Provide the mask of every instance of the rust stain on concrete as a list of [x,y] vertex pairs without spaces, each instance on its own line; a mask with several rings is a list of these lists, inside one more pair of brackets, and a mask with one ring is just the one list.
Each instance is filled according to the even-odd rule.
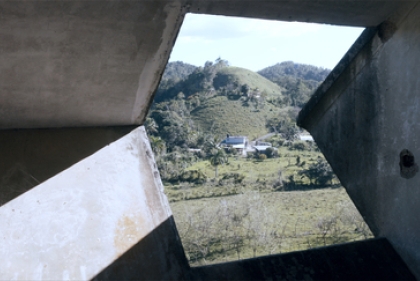
[[136,214],[138,215],[132,216],[124,215],[118,222],[114,238],[114,243],[117,257],[119,257],[137,243],[141,239],[146,236],[148,228],[145,221],[140,214]]

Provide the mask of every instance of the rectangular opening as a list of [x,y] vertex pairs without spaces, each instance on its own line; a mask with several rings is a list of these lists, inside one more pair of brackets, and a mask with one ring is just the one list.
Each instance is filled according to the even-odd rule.
[[[321,43],[327,51],[324,56],[332,55],[323,36],[319,35],[320,43],[313,41],[313,33],[321,27],[310,25],[306,27],[308,40],[304,47],[299,39],[296,48],[291,45],[297,29],[305,35],[305,27],[301,22],[295,26],[279,25],[275,22],[211,16],[188,15],[181,31],[171,61],[167,66],[155,98],[155,102],[145,123],[156,159],[187,258],[192,266],[209,264],[301,250],[370,238],[372,234],[310,135],[298,127],[295,122],[298,112],[329,72],[328,68],[293,61],[293,56],[282,62],[272,61],[263,68],[256,64],[248,69],[244,67],[260,53],[267,53],[274,43],[274,37],[282,36],[283,44],[299,50],[303,47],[315,49]],[[180,61],[180,47],[193,58],[202,52],[207,52],[205,61],[198,65],[191,61]],[[242,53],[242,65],[235,65],[236,57],[228,58],[235,37],[239,37],[235,53]],[[243,55],[243,51],[256,40],[252,32],[258,32],[258,44],[253,45],[254,52],[248,50],[248,55]],[[226,55],[217,54],[215,61],[211,60],[215,51],[223,52],[217,47],[220,42],[225,44]],[[350,42],[336,60],[335,64],[349,47]],[[339,27],[332,27],[331,38]],[[317,49],[311,56],[322,56]],[[248,34],[250,38],[247,44],[244,39]],[[259,60],[264,61],[266,56],[261,56]],[[361,33],[359,29],[351,34]],[[266,28],[268,33],[262,34]]]

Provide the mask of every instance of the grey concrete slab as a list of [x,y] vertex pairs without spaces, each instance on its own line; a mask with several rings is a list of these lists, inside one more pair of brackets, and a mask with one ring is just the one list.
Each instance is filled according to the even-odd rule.
[[121,127],[65,128],[57,129],[30,129],[0,130],[0,205],[4,204],[64,170],[134,130],[136,126],[125,126]]
[[414,276],[387,240],[382,238],[326,247],[304,251],[262,257],[220,264],[191,268],[192,280],[198,280],[202,281],[213,280],[286,280],[290,281],[299,280],[379,280],[383,281],[388,280],[415,280]]
[[[164,276],[170,276],[176,279],[183,276],[187,265],[167,200],[144,128],[140,127],[122,138],[112,143],[66,170],[0,207],[0,227],[1,231],[0,258],[0,271],[1,279],[8,280],[89,280],[120,258],[126,252],[142,243],[148,244],[139,254],[142,258],[125,264],[125,270],[149,264],[149,273],[136,278],[148,280],[153,277],[162,280]],[[119,276],[119,280],[126,278]]]
[[140,125],[144,118],[167,61],[185,12],[179,4],[164,1],[0,1],[0,128],[29,128]]
[[194,13],[212,14],[242,17],[260,18],[285,21],[290,21],[311,22],[342,25],[372,27],[379,25],[383,21],[387,19],[400,9],[412,6],[418,2],[417,0],[399,1],[375,0],[367,0],[363,1],[353,0],[320,0],[316,1],[308,0],[291,0],[273,1],[267,0],[254,1],[226,0],[218,1],[196,0],[191,2],[191,6],[190,11]]

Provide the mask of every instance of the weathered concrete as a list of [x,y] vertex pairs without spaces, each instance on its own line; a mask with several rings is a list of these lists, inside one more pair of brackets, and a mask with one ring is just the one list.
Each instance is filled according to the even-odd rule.
[[226,263],[193,268],[190,273],[193,280],[201,281],[216,280],[236,280],[241,281],[250,280],[286,280],[290,281],[301,280],[379,280],[383,281],[388,280],[415,280],[414,276],[401,259],[386,239],[382,238],[326,247],[304,251],[291,253],[274,255]]
[[[170,278],[179,280],[183,278],[187,264],[172,216],[144,129],[140,127],[122,138],[81,161],[65,171],[0,207],[0,226],[1,232],[0,257],[0,275],[3,280],[89,280],[103,270],[129,250],[145,258],[130,261],[129,266],[124,268],[127,277],[132,276],[140,270],[154,271],[153,275],[143,275],[162,280]],[[161,227],[167,231],[158,231]],[[153,269],[147,268],[152,263]],[[138,247],[147,243],[146,247]]]
[[179,3],[162,1],[0,1],[0,128],[33,128],[99,126],[131,125],[142,124],[154,91],[158,84],[185,13]]
[[1,177],[0,186],[0,205],[4,204],[12,199],[69,167],[107,145],[115,141],[135,128],[134,126],[126,126],[124,127],[106,127],[84,128],[40,129],[0,130],[0,142],[1,146],[0,155],[0,173]]
[[355,0],[320,0],[316,1],[310,0],[288,0],[274,1],[266,0],[252,1],[230,0],[213,1],[203,0],[193,0],[191,4],[189,11],[193,13],[198,13],[220,15],[243,17],[259,18],[275,20],[309,22],[368,27],[376,26],[400,10],[404,10],[409,7],[418,2],[417,0],[387,1],[379,0],[367,0],[363,1]]
[[0,128],[34,128],[137,125],[142,123],[186,12],[230,15],[292,21],[319,22],[334,24],[347,24],[361,26],[375,26],[398,10],[412,5],[418,1],[384,1],[332,0],[244,1],[232,0],[214,1],[188,0],[168,1],[104,1],[0,1]]
[[[188,268],[144,131],[139,129],[98,151],[103,146],[121,136],[127,128],[76,129],[82,127],[107,126],[129,126],[142,124],[186,12],[361,26],[376,26],[381,23],[377,36],[363,44],[349,67],[336,72],[339,77],[324,89],[327,94],[316,101],[308,114],[319,117],[308,126],[376,235],[387,237],[420,279],[420,242],[417,200],[418,174],[408,179],[400,177],[399,162],[401,149],[407,149],[418,159],[420,148],[415,136],[419,125],[417,119],[419,58],[417,48],[420,39],[418,1],[354,0],[259,0],[241,1],[237,0],[81,1],[0,1],[0,129],[45,128],[75,128],[69,129],[0,132],[0,172],[17,171],[8,178],[8,185],[24,181],[26,188],[17,192],[7,189],[1,194],[4,205],[0,207],[0,222],[2,242],[0,248],[0,274],[3,279],[168,279],[183,280]],[[352,152],[344,158],[343,151]],[[53,175],[50,179],[30,189]],[[271,264],[276,259],[267,259]]]
[[400,170],[400,154],[407,148],[414,156],[414,161],[418,163],[420,155],[420,145],[417,136],[420,132],[420,121],[419,117],[420,97],[417,92],[420,87],[420,55],[418,47],[420,43],[420,5],[380,25],[371,38],[361,48],[352,61],[346,64],[340,76],[333,79],[320,88],[298,119],[299,124],[310,131],[370,228],[376,236],[388,238],[391,243],[420,280],[420,217],[420,206],[418,202],[420,198],[420,178],[418,174],[410,177],[404,176]]

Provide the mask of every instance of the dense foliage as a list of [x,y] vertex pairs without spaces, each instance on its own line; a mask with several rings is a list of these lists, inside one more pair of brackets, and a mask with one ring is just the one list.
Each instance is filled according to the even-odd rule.
[[[247,136],[251,141],[268,133],[277,134],[279,139],[273,143],[276,147],[285,146],[291,149],[308,149],[307,144],[295,142],[295,138],[302,130],[295,125],[295,119],[301,107],[318,84],[327,73],[325,69],[288,62],[280,63],[262,70],[258,73],[241,68],[229,66],[228,62],[218,58],[215,62],[207,61],[203,67],[197,67],[181,62],[168,63],[151,109],[145,123],[158,163],[163,181],[174,183],[189,181],[194,183],[206,181],[206,177],[199,173],[185,173],[185,169],[197,161],[208,161],[215,169],[215,178],[218,178],[218,167],[228,161],[223,153],[236,154],[236,149],[221,150],[217,145],[226,134]],[[268,158],[278,157],[277,149],[270,149],[263,153],[248,154],[248,158],[254,158],[258,161],[264,161]],[[322,181],[312,181],[314,173],[308,172],[300,174],[310,179],[312,185]],[[327,180],[333,178],[328,173]]]
[[283,101],[289,105],[301,107],[306,103],[312,93],[317,87],[326,77],[329,74],[330,70],[313,66],[311,65],[299,64],[289,61],[287,61],[262,69],[258,73],[273,82],[286,89],[285,93],[286,99]]

